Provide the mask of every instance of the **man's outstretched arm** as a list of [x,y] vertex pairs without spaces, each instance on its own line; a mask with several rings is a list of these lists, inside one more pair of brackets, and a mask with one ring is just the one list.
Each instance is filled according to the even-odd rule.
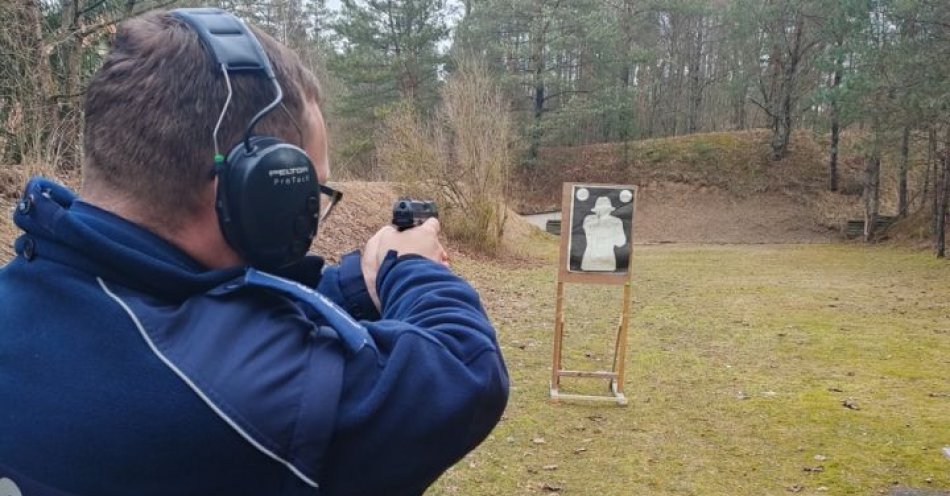
[[[375,342],[375,347],[367,347],[347,361],[335,436],[327,456],[323,484],[326,494],[394,495],[422,493],[441,473],[481,442],[499,420],[508,399],[508,377],[493,329],[474,289],[442,264],[415,253],[396,255],[399,243],[382,259],[374,278],[382,318],[375,322],[364,322]],[[371,246],[364,255],[375,256]]]

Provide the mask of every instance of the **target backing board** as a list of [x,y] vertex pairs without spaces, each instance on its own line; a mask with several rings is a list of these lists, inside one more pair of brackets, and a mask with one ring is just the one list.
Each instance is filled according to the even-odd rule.
[[614,282],[621,283],[629,278],[633,229],[637,191],[636,186],[568,183],[564,185],[562,209],[561,272],[564,280],[575,280],[579,282]]

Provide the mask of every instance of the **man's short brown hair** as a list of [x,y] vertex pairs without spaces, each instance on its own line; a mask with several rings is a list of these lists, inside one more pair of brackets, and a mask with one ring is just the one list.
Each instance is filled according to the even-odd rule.
[[[134,200],[140,207],[146,207],[151,221],[173,230],[184,219],[201,207],[201,196],[211,178],[214,155],[212,131],[226,100],[227,91],[223,73],[213,68],[213,58],[203,46],[196,33],[181,20],[163,12],[152,12],[120,24],[110,52],[86,92],[84,144],[85,150],[84,181],[98,190],[109,188],[122,198]],[[319,102],[319,88],[316,80],[294,53],[264,33],[252,28],[268,56],[284,93],[284,105],[299,125],[304,137],[309,137],[305,115],[309,102]],[[274,98],[273,86],[262,74],[230,74],[233,97],[217,138],[223,155],[239,142],[250,119]],[[292,120],[278,107],[255,128],[255,133],[275,136],[299,146],[304,146]]]

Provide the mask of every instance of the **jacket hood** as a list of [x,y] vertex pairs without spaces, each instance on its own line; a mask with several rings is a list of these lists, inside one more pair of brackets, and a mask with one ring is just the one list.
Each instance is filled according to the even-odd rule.
[[[44,258],[70,266],[79,270],[158,297],[164,300],[180,301],[209,290],[243,274],[246,266],[217,270],[208,269],[174,245],[145,228],[84,201],[66,187],[45,178],[34,178],[28,182],[14,213],[14,221],[25,233],[15,242],[16,253],[27,260]],[[314,287],[319,280],[323,260],[318,257],[307,257],[300,263],[281,271],[280,275]]]

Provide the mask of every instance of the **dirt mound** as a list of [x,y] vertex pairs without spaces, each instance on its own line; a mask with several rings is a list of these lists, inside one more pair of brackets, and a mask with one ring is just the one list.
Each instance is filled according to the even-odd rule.
[[0,225],[0,264],[5,263],[14,256],[13,243],[18,234],[18,230],[12,220],[12,214],[14,206],[14,202],[6,198],[0,197]]
[[29,176],[27,171],[23,167],[12,165],[0,165],[0,265],[14,256],[13,243],[19,232],[12,220],[14,206]]
[[673,183],[651,182],[639,188],[634,235],[635,241],[641,243],[802,243],[829,242],[838,235],[838,231],[819,225],[813,208],[781,193],[765,192],[738,197],[720,188]]
[[[907,217],[898,220],[887,228],[884,232],[879,233],[879,239],[890,241],[902,246],[908,246],[920,249],[933,249],[934,244],[933,223],[933,209],[927,206],[910,213]],[[946,229],[950,230],[950,219],[947,219]]]
[[[354,249],[362,249],[368,239],[382,227],[390,222],[393,203],[399,196],[393,183],[348,181],[330,184],[344,192],[344,198],[320,230],[311,252],[323,256],[332,262],[338,261],[340,256]],[[537,230],[528,221],[510,209],[506,223],[502,250],[494,259],[503,263],[521,263],[528,262],[537,258],[535,254],[527,252],[525,247],[530,245],[522,240],[538,235]],[[468,249],[464,246],[449,240],[444,242],[451,258],[461,257],[479,259],[488,259],[486,255]]]
[[331,183],[331,186],[343,192],[343,198],[332,213],[320,227],[318,236],[311,251],[325,257],[331,261],[338,261],[340,256],[354,249],[362,249],[368,239],[391,220],[392,204],[399,197],[390,183],[358,182],[347,182]]
[[[816,191],[822,189],[826,180],[823,149],[809,132],[794,133],[788,157],[776,163],[770,160],[769,134],[765,129],[740,132],[709,133],[622,143],[610,143],[571,147],[554,147],[542,149],[540,165],[518,175],[515,187],[519,201],[515,208],[520,212],[527,213],[556,209],[559,203],[562,182],[647,184],[651,182],[672,182],[717,187],[739,197],[769,191]],[[844,168],[842,175],[850,175],[850,168]]]
[[[634,184],[641,188],[640,216],[636,228],[640,242],[745,243],[781,243],[826,242],[837,237],[847,219],[857,214],[860,197],[851,188],[844,194],[826,192],[826,145],[809,132],[799,131],[793,135],[788,156],[779,162],[770,160],[769,132],[765,130],[709,133],[631,142],[542,149],[541,162],[535,169],[519,175],[515,189],[518,200],[515,207],[522,213],[560,210],[562,182]],[[851,155],[840,157],[840,181],[844,186],[860,183],[860,161]]]

